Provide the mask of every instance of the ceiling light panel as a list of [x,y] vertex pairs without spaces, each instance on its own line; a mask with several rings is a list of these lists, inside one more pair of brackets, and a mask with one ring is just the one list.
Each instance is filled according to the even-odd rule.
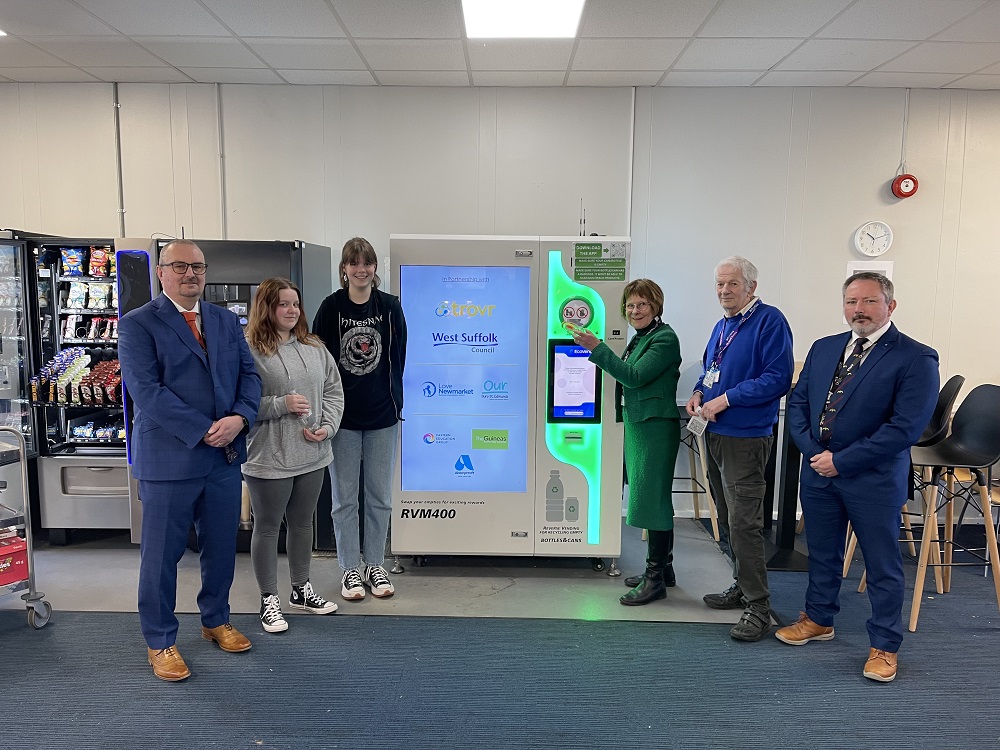
[[462,0],[467,37],[471,39],[530,38],[574,38],[576,34],[585,0]]

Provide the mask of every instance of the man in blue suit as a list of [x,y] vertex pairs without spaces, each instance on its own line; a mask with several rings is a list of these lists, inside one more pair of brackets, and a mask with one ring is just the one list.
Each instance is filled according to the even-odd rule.
[[875,272],[859,272],[848,278],[843,287],[844,313],[852,332],[826,337],[813,344],[786,409],[790,432],[803,457],[800,491],[809,549],[809,579],[804,610],[797,623],[777,630],[776,638],[793,646],[834,638],[834,617],[838,613],[847,523],[851,523],[865,558],[872,617],[866,622],[871,648],[862,675],[886,683],[896,678],[897,654],[903,636],[901,616],[905,583],[898,537],[910,469],[909,452],[932,417],[939,389],[938,357],[936,351],[900,333],[890,319],[896,306],[892,282]]
[[241,502],[241,464],[246,460],[246,435],[257,414],[262,386],[236,315],[201,300],[207,267],[201,249],[192,241],[176,240],[163,247],[156,270],[164,294],[121,318],[119,351],[124,383],[135,405],[131,438],[132,472],[137,479],[143,510],[138,604],[140,623],[154,675],[171,682],[187,678],[191,673],[175,646],[178,622],[175,615],[177,564],[183,555],[192,522],[199,542],[202,585],[198,598],[203,637],[231,653],[251,649],[251,642],[230,625],[229,591],[234,577],[236,542]]

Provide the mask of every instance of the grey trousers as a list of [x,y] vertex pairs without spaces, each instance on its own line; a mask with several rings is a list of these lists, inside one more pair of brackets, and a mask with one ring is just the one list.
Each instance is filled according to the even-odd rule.
[[707,448],[707,471],[710,489],[717,506],[720,529],[729,540],[732,552],[735,579],[747,601],[747,606],[759,609],[770,609],[763,531],[763,502],[766,485],[764,474],[773,438],[771,436],[746,438],[723,436],[708,432],[705,436]]
[[277,554],[278,538],[282,517],[286,519],[286,548],[292,586],[301,586],[309,580],[313,541],[313,519],[326,468],[322,468],[305,474],[283,479],[264,479],[246,476],[254,519],[254,524],[251,542],[251,559],[257,583],[262,595],[277,594]]

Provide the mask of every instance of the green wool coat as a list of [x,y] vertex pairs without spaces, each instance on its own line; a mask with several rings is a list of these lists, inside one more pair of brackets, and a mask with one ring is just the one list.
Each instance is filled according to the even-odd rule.
[[669,530],[673,528],[672,486],[674,470],[680,439],[680,424],[676,401],[676,391],[681,360],[679,341],[672,328],[665,324],[653,331],[640,335],[627,361],[623,361],[604,343],[599,344],[590,355],[591,360],[616,380],[616,421],[624,422],[625,461],[629,487],[629,502],[626,521],[631,526],[655,530]]

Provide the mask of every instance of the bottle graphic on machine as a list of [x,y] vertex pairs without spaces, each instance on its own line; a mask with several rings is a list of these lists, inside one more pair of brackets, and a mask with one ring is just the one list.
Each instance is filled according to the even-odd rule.
[[549,478],[547,482],[545,495],[546,511],[546,522],[562,522],[564,515],[564,490],[559,470],[551,470]]

